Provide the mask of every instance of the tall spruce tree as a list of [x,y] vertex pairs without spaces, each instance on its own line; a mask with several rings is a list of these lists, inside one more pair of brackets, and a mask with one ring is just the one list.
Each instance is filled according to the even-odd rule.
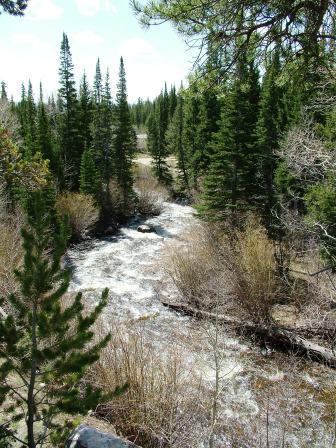
[[177,103],[173,117],[167,131],[167,141],[169,152],[176,155],[178,164],[178,176],[181,189],[184,192],[189,190],[189,179],[188,166],[187,155],[183,144],[184,128],[184,109],[183,88],[182,85],[177,98]]
[[[84,314],[80,292],[67,307],[61,301],[68,288],[70,280],[70,270],[61,268],[61,256],[65,252],[68,227],[64,221],[58,224],[59,231],[51,230],[52,219],[42,192],[37,192],[32,195],[28,209],[28,225],[22,230],[23,244],[25,254],[23,267],[16,274],[21,287],[21,294],[9,296],[9,301],[13,311],[5,317],[0,318],[0,400],[3,412],[8,416],[7,421],[2,421],[1,428],[4,433],[12,436],[20,445],[32,448],[41,447],[48,443],[54,446],[63,441],[69,431],[69,425],[64,424],[64,415],[84,414],[105,399],[101,390],[80,384],[88,367],[98,360],[100,351],[109,342],[110,334],[97,343],[93,341],[94,334],[91,328],[107,303],[108,290],[105,290],[97,306],[88,314]],[[26,425],[26,436],[16,433],[16,422],[23,420]]]
[[58,105],[60,114],[59,119],[60,145],[60,155],[61,157],[63,177],[60,181],[61,186],[76,190],[79,186],[79,176],[81,156],[83,151],[83,143],[79,131],[79,112],[78,103],[73,70],[73,65],[69,42],[67,35],[63,32],[63,37],[61,45],[59,77],[60,87],[58,93]]
[[82,138],[83,146],[86,149],[91,147],[92,137],[92,132],[93,106],[89,85],[87,79],[86,73],[84,72],[80,85],[79,94],[79,131]]
[[125,210],[129,204],[132,194],[133,179],[132,168],[132,159],[135,149],[134,133],[131,122],[130,112],[127,99],[126,74],[122,56],[120,60],[119,79],[117,86],[117,90],[115,110],[115,125],[113,143],[114,154],[113,171],[117,180],[118,184],[122,191]]
[[6,88],[6,83],[3,81],[1,81],[1,90],[0,99],[4,101],[8,101],[8,98]]
[[278,148],[281,134],[285,127],[284,114],[283,116],[285,106],[284,101],[284,92],[278,81],[281,70],[281,66],[279,52],[275,52],[272,58],[269,60],[263,80],[261,92],[260,109],[256,131],[258,143],[260,179],[260,202],[259,207],[264,216],[265,224],[269,227],[272,221],[272,208],[274,207],[276,198],[275,195],[274,176],[277,165],[277,160],[276,151]]
[[49,118],[47,113],[46,106],[43,100],[43,93],[42,84],[40,84],[40,96],[37,111],[37,150],[42,154],[44,158],[50,160],[50,166],[53,173],[54,171],[54,141],[50,124]]
[[228,87],[227,93],[223,101],[223,107],[218,132],[213,135],[213,140],[209,146],[212,152],[209,170],[205,177],[204,184],[203,202],[200,211],[207,217],[211,219],[222,219],[230,216],[235,222],[238,212],[242,212],[255,207],[255,198],[258,182],[257,172],[255,168],[257,148],[255,134],[259,89],[258,75],[253,64],[251,64],[245,59],[237,62],[235,77],[232,85]]

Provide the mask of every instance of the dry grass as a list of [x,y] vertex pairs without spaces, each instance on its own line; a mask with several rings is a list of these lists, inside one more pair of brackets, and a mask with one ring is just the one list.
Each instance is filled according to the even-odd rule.
[[23,214],[18,210],[11,213],[8,212],[6,197],[2,191],[0,191],[0,296],[6,298],[12,293],[18,293],[19,288],[13,271],[21,266],[23,259],[23,253],[21,241],[21,228],[24,221]]
[[87,194],[66,192],[57,197],[56,204],[56,209],[61,216],[68,215],[69,217],[72,234],[73,239],[81,239],[95,226],[99,218],[99,210],[92,196]]
[[222,255],[223,248],[226,244],[223,239],[219,238],[215,228],[209,226],[204,224],[200,224],[183,235],[183,244],[179,244],[170,246],[164,263],[166,271],[173,281],[182,297],[191,305],[204,309],[210,309],[214,306],[218,306],[218,299],[223,303],[232,290],[230,282],[231,279],[228,271],[229,265],[223,262]]
[[200,225],[182,237],[185,244],[171,247],[167,259],[167,272],[173,280],[183,298],[191,305],[207,309],[219,306],[226,312],[230,311],[236,314],[245,315],[258,322],[264,322],[269,320],[269,312],[273,304],[280,300],[281,286],[277,272],[277,265],[274,253],[274,245],[269,239],[265,230],[259,223],[251,222],[240,232],[231,231],[231,238],[227,237],[220,228],[209,225]]
[[137,209],[140,214],[145,215],[159,215],[162,211],[164,206],[163,205],[164,201],[168,200],[169,196],[166,187],[159,183],[153,175],[151,167],[141,164],[137,164],[135,171],[135,182],[134,187],[137,194]]
[[281,281],[278,275],[274,245],[272,241],[268,238],[266,230],[256,221],[249,221],[246,226],[245,229],[237,234],[237,241],[235,249],[235,270],[233,278],[235,291],[242,306],[255,321],[262,322],[266,322],[270,320],[270,311],[272,306],[281,300]]
[[178,352],[175,347],[156,346],[151,339],[145,336],[146,332],[145,323],[137,323],[131,327],[117,325],[113,331],[111,342],[101,355],[99,363],[91,370],[91,381],[100,386],[106,391],[113,391],[116,386],[128,383],[129,387],[126,393],[107,404],[101,406],[96,410],[96,414],[112,423],[125,437],[143,446],[150,448],[162,447],[189,448],[194,448],[199,438],[199,429],[205,417],[200,401],[201,394],[200,383],[195,372],[191,372],[185,359]]

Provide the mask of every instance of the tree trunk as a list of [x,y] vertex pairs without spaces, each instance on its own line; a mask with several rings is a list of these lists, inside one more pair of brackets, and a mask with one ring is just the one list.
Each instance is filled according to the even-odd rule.
[[[288,329],[273,325],[268,326],[247,321],[242,321],[233,317],[222,315],[217,315],[213,313],[196,309],[184,304],[173,304],[162,300],[163,305],[173,310],[199,319],[218,320],[219,323],[230,326],[238,333],[257,335],[262,340],[270,343],[277,348],[307,357],[309,359],[323,363],[333,368],[336,368],[336,354],[334,351],[319,345],[304,338],[299,335],[293,330]],[[307,328],[307,333],[310,331]]]

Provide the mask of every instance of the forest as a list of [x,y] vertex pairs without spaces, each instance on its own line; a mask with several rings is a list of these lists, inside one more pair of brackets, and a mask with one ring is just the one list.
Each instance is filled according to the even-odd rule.
[[[92,83],[85,72],[77,83],[68,34],[62,34],[59,57],[59,84],[57,93],[46,97],[42,84],[34,87],[29,79],[22,83],[20,99],[16,102],[1,77],[0,108],[0,447],[71,447],[65,442],[80,423],[123,437],[144,448],[307,447],[336,447],[336,152],[336,71],[335,67],[336,7],[332,0],[282,1],[173,0],[131,1],[129,6],[144,29],[168,22],[198,55],[185,85],[168,85],[162,79],[162,89],[154,99],[140,98],[132,105],[128,100],[125,62],[121,56],[116,89],[98,58]],[[30,0],[0,1],[0,15],[25,16]]]

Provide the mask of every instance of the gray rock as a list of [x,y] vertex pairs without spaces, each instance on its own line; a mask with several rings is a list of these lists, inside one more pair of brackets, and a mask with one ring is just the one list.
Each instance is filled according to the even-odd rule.
[[138,225],[137,231],[143,233],[149,233],[154,232],[154,229],[148,225],[140,225],[139,227]]
[[71,435],[67,442],[65,446],[67,448],[140,448],[130,442],[126,442],[121,439],[117,437],[97,430],[92,428],[85,425],[80,425]]

